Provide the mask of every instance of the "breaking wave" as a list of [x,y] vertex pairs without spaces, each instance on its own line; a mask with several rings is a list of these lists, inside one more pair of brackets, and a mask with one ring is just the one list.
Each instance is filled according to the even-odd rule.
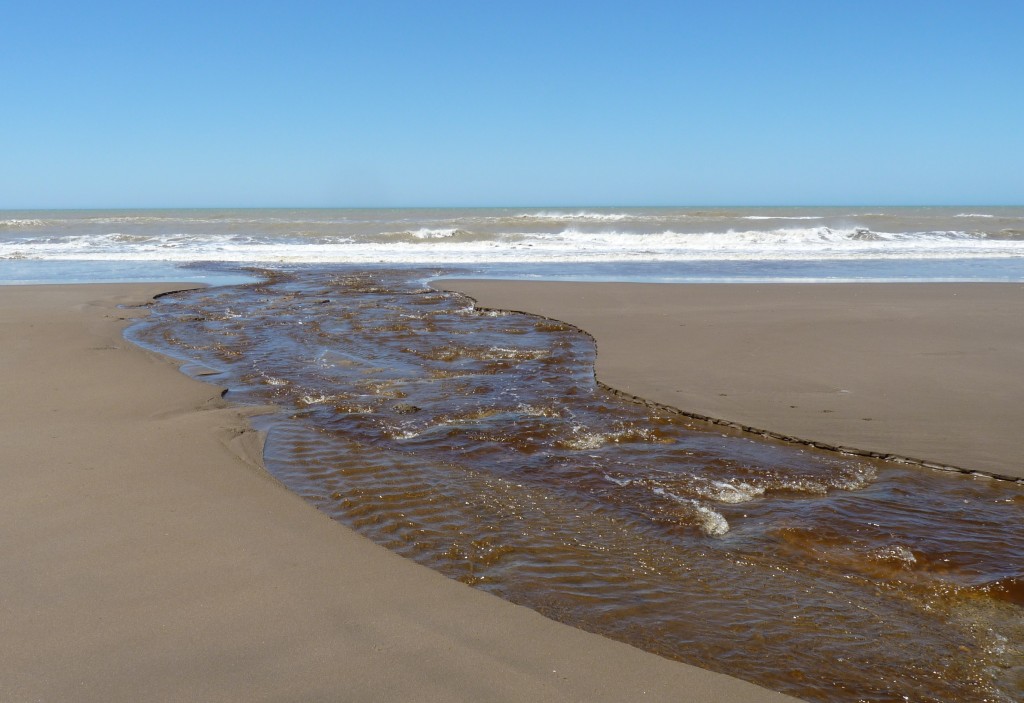
[[742,219],[748,220],[820,220],[825,218],[822,216],[774,216],[752,215],[742,217]]
[[421,228],[375,235],[278,237],[262,235],[185,233],[137,234],[121,231],[93,234],[68,234],[0,239],[0,257],[48,260],[149,260],[176,261],[355,263],[434,263],[620,261],[662,261],[868,259],[1024,258],[1024,244],[1016,230],[1003,230],[996,234],[959,231],[886,232],[853,225],[845,228],[815,227],[733,230],[722,232],[681,232],[669,230],[651,233],[615,229],[595,232],[569,227],[553,232],[507,232],[490,234],[457,228]]
[[569,221],[616,222],[632,219],[640,219],[637,215],[633,215],[624,213],[603,213],[583,211],[572,213],[554,211],[552,212],[541,212],[518,215],[520,219],[548,221]]

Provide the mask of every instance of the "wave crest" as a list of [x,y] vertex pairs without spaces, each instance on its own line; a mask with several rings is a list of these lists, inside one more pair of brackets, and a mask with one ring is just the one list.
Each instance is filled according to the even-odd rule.
[[821,226],[686,232],[669,230],[649,232],[618,228],[592,232],[570,226],[551,231],[480,231],[455,227],[424,227],[391,232],[336,235],[315,232],[282,236],[257,233],[212,234],[199,232],[149,233],[123,230],[101,233],[48,233],[42,236],[25,233],[0,239],[0,258],[16,256],[39,260],[97,260],[257,262],[437,264],[555,262],[787,261],[820,260],[1024,258],[1024,231],[1006,228],[994,234],[961,230],[889,232],[853,225],[841,228]]

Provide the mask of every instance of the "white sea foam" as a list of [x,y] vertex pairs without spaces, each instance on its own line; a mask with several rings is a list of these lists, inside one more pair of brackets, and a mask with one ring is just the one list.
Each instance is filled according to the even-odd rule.
[[0,259],[144,261],[213,261],[251,263],[417,263],[430,264],[551,262],[678,261],[798,261],[821,260],[1024,258],[1024,241],[1020,238],[995,238],[979,233],[956,230],[909,232],[875,231],[855,224],[845,227],[787,227],[768,229],[736,229],[723,232],[632,231],[616,229],[594,232],[569,227],[547,232],[501,232],[485,235],[461,236],[458,228],[425,228],[414,231],[414,241],[379,241],[370,236],[252,236],[240,233],[225,234],[108,232],[99,234],[51,234],[0,239]]
[[743,216],[742,219],[749,220],[820,220],[825,218],[822,216],[773,216],[752,215],[748,216]]
[[568,221],[578,220],[583,221],[606,222],[616,222],[635,218],[638,216],[624,213],[600,213],[583,211],[572,213],[559,212],[541,212],[519,215],[518,217],[524,219],[545,220]]
[[977,213],[961,213],[954,215],[954,217],[961,218],[979,218],[990,219],[996,216],[991,214]]
[[10,228],[14,229],[38,227],[47,225],[46,221],[38,219],[15,219],[6,219],[0,220],[0,228]]
[[422,228],[409,233],[414,237],[418,239],[441,239],[453,237],[460,231],[458,228]]

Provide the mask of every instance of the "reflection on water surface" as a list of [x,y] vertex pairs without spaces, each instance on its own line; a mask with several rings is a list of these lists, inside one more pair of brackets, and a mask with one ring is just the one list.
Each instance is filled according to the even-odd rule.
[[1024,693],[1024,492],[1019,485],[914,469],[753,439],[625,402],[597,388],[593,377],[594,345],[588,336],[565,324],[525,315],[475,311],[465,298],[423,287],[426,271],[315,270],[268,273],[266,283],[188,292],[162,298],[129,335],[142,344],[222,371],[216,378],[238,402],[275,403],[283,410],[267,422],[271,432],[265,459],[271,472],[322,510],[391,549],[458,579],[573,625],[815,701],[1015,701]]

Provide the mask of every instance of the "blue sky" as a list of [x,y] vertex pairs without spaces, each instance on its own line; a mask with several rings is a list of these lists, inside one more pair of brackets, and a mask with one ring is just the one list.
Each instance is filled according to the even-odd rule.
[[901,204],[1023,204],[1024,194],[1024,1],[614,2],[268,2],[82,3],[38,1],[8,4],[0,56],[0,208],[71,207]]

